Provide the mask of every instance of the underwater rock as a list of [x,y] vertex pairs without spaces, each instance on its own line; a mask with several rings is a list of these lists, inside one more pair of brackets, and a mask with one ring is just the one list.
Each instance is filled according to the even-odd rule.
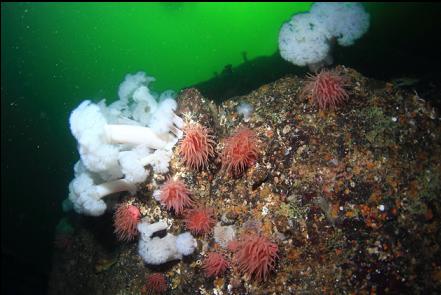
[[[186,183],[196,203],[214,209],[216,221],[234,227],[237,237],[251,230],[248,225],[251,220],[260,226],[254,230],[276,243],[279,250],[274,270],[261,283],[242,277],[235,267],[228,268],[221,278],[214,281],[203,277],[202,261],[207,251],[220,251],[230,260],[233,254],[213,235],[214,230],[197,238],[199,246],[193,255],[177,262],[164,264],[154,269],[146,267],[136,251],[136,243],[121,243],[112,250],[119,253],[117,262],[103,273],[95,273],[96,254],[108,251],[96,238],[97,232],[81,230],[74,234],[72,247],[55,259],[50,284],[50,294],[103,294],[140,293],[147,275],[158,271],[165,274],[170,283],[169,294],[228,294],[300,294],[316,292],[318,285],[322,293],[408,293],[433,292],[441,287],[439,279],[441,266],[437,259],[441,254],[439,245],[441,176],[441,123],[438,111],[415,92],[370,80],[351,68],[338,67],[339,72],[348,79],[348,99],[333,110],[320,110],[302,90],[307,82],[307,77],[289,76],[260,87],[248,94],[216,105],[195,89],[185,89],[178,95],[179,115],[185,119],[184,113],[194,121],[212,130],[216,147],[208,169],[200,170],[189,169],[179,155],[179,148],[174,148],[168,176],[176,176]],[[245,127],[254,131],[261,151],[254,164],[246,168],[239,177],[231,177],[220,171],[222,141],[239,127]],[[152,191],[165,181],[166,177],[144,185],[150,189],[139,190],[135,197],[142,206],[140,210],[145,218],[152,222],[163,219],[172,224],[168,232],[176,234],[186,230],[184,219],[163,208],[152,196]],[[240,101],[247,101],[255,109],[247,122],[236,112]]]

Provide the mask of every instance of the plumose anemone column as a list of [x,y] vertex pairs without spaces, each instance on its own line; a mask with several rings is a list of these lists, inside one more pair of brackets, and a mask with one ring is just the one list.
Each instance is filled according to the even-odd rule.
[[107,207],[105,203],[102,199],[104,197],[111,194],[125,191],[136,192],[136,186],[125,179],[120,179],[96,185],[95,186],[93,177],[88,173],[82,173],[75,178],[69,185],[69,200],[73,203],[75,211],[78,213],[94,216],[98,216],[103,215]]
[[154,149],[159,149],[165,147],[167,143],[163,140],[150,128],[142,126],[132,125],[110,125],[104,125],[104,133],[106,136],[107,142],[111,144],[119,144],[142,145],[146,145]]

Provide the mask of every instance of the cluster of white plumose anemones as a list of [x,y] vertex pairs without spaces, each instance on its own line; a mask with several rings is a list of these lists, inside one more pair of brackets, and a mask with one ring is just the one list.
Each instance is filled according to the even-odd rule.
[[333,38],[342,46],[347,46],[351,45],[365,33],[366,33],[369,27],[370,19],[369,15],[364,9],[362,4],[354,2],[317,2],[312,5],[310,12],[306,13],[295,14],[290,21],[285,23],[282,27],[279,34],[279,48],[282,58],[296,65],[303,66],[307,65],[313,70],[318,68],[322,65],[332,63],[332,59],[330,51]]
[[167,91],[158,96],[149,91],[148,84],[155,79],[142,72],[132,75],[128,74],[119,88],[119,100],[107,106],[104,99],[97,104],[87,100],[82,102],[70,115],[70,128],[78,143],[78,150],[81,158],[74,167],[75,177],[69,185],[69,199],[77,213],[95,216],[103,215],[107,207],[102,197],[115,193],[126,191],[134,193],[137,189],[137,184],[144,182],[148,175],[147,165],[151,165],[155,173],[168,173],[169,162],[172,155],[172,148],[182,135],[183,120],[174,113],[178,107],[172,91]]
[[[119,100],[107,106],[104,99],[97,104],[87,100],[82,102],[70,115],[70,128],[78,143],[78,150],[81,158],[74,166],[74,179],[70,182],[68,202],[72,203],[74,209],[77,213],[94,216],[101,216],[108,208],[102,197],[117,193],[126,191],[134,194],[137,190],[137,185],[145,181],[148,175],[146,166],[150,165],[155,173],[167,173],[172,153],[172,148],[182,136],[183,120],[175,114],[177,106],[173,91],[167,91],[158,96],[151,92],[147,85],[155,79],[142,72],[132,75],[127,75],[119,88]],[[147,264],[162,264],[171,260],[182,259],[183,255],[191,255],[198,244],[189,231],[176,236],[168,233],[163,237],[154,236],[154,233],[167,229],[167,224],[162,221],[150,224],[145,219],[136,225],[140,235],[138,250],[140,255]]]

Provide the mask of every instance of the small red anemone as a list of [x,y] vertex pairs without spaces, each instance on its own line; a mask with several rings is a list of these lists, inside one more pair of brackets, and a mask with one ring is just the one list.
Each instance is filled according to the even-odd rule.
[[259,153],[257,143],[257,138],[254,132],[247,128],[241,128],[236,131],[234,135],[230,137],[225,140],[225,145],[222,152],[221,156],[222,164],[222,169],[231,175],[239,175],[248,167],[252,166],[256,162]]
[[188,230],[195,234],[203,234],[208,233],[215,224],[214,215],[213,209],[209,208],[200,207],[194,209],[186,210],[184,218],[184,221]]
[[204,270],[206,278],[207,277],[218,276],[224,273],[227,268],[228,268],[229,264],[225,257],[222,255],[218,253],[213,252],[209,252],[207,256],[203,261],[202,267]]
[[160,201],[168,210],[173,209],[177,215],[178,214],[182,213],[185,207],[190,207],[194,204],[190,197],[190,192],[182,181],[178,180],[169,179],[161,186],[160,191]]
[[210,135],[210,130],[203,126],[199,124],[189,124],[184,130],[185,135],[180,144],[180,155],[187,166],[193,169],[199,169],[208,166],[209,157],[212,157],[214,154],[214,148],[215,142],[212,135]]
[[271,242],[268,238],[254,234],[246,234],[237,241],[236,247],[232,247],[234,250],[234,261],[240,271],[249,277],[258,281],[266,281],[269,272],[275,268],[275,262],[278,255],[278,248],[277,244]]
[[122,241],[129,241],[134,239],[138,234],[137,225],[140,219],[141,215],[139,210],[136,206],[127,204],[126,202],[122,204],[118,205],[114,214],[114,226],[115,230],[114,231],[118,239]]

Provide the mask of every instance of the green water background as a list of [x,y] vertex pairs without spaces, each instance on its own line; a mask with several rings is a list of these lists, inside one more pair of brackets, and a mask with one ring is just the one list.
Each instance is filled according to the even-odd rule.
[[[243,87],[223,96],[222,92],[245,77],[252,82],[250,88],[289,72],[305,72],[305,68],[297,68],[281,60],[277,52],[277,40],[280,27],[295,12],[308,10],[311,3],[133,3],[129,4],[113,3],[101,4],[72,3],[68,4],[52,3],[2,3],[1,20],[2,65],[1,84],[1,153],[2,257],[11,265],[17,266],[17,275],[26,268],[31,274],[28,279],[44,280],[50,268],[54,227],[63,215],[60,204],[67,195],[69,182],[73,175],[72,167],[78,158],[75,141],[68,128],[69,112],[85,99],[116,99],[117,89],[125,74],[143,70],[158,79],[153,85],[154,90],[178,89],[199,84],[212,98],[244,93],[250,90]],[[405,5],[376,3],[365,5],[371,13],[371,27],[369,33],[352,47],[336,49],[335,62],[352,66],[368,76],[383,78],[413,74],[422,75],[439,70],[439,35],[439,5],[409,4]],[[213,78],[221,74],[226,65],[231,65],[237,75],[225,80]],[[243,51],[248,61],[244,62]]]

